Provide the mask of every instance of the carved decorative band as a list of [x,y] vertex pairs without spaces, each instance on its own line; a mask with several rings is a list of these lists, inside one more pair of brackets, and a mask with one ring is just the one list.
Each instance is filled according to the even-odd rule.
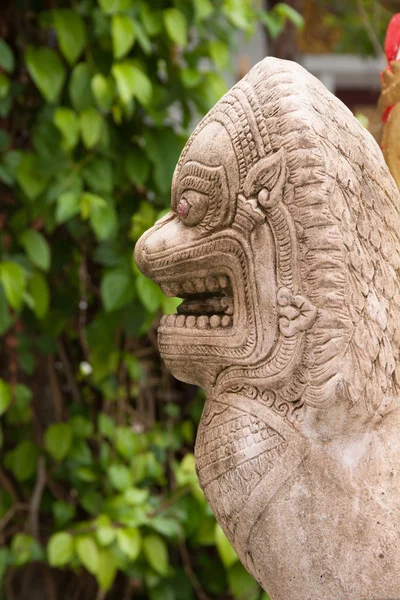
[[284,286],[294,292],[298,292],[298,279],[293,272],[297,262],[296,241],[293,230],[289,221],[290,217],[286,208],[280,204],[267,210],[267,218],[271,228],[275,241],[277,264],[277,274],[279,287]]

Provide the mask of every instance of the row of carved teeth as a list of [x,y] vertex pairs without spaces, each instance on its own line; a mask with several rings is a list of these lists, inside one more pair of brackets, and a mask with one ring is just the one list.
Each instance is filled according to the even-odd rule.
[[202,315],[197,317],[193,315],[179,315],[163,315],[159,324],[164,327],[195,328],[202,330],[224,328],[232,327],[233,321],[232,317],[228,315],[214,315],[210,316]]
[[171,297],[178,296],[185,294],[205,293],[210,292],[210,293],[220,291],[225,289],[228,287],[229,281],[228,277],[224,275],[211,275],[204,278],[195,278],[177,282],[160,283],[161,288],[166,295]]

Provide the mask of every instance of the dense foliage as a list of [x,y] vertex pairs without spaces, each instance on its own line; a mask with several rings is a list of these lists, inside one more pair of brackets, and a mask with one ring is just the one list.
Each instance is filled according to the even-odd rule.
[[148,598],[155,600],[224,598],[228,592],[236,598],[258,600],[262,591],[242,567],[215,520],[197,484],[193,456],[194,433],[202,407],[202,396],[193,388],[181,386],[167,374],[157,355],[155,328],[160,311],[175,311],[176,299],[168,299],[136,270],[132,260],[134,242],[168,206],[171,175],[189,128],[226,90],[221,72],[229,68],[235,31],[250,32],[259,17],[276,33],[286,18],[299,21],[296,12],[280,3],[268,16],[250,0],[74,0],[63,2],[11,2],[1,9],[0,70],[0,333],[2,340],[0,351],[0,598],[22,598]]

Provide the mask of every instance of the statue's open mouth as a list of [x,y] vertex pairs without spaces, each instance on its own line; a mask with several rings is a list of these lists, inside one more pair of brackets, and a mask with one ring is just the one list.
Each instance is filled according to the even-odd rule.
[[233,356],[238,364],[249,360],[256,349],[260,338],[257,334],[256,320],[259,313],[252,287],[247,283],[254,280],[253,267],[249,258],[250,252],[243,240],[237,238],[235,232],[224,232],[213,235],[213,239],[205,241],[201,239],[177,248],[174,252],[162,250],[149,252],[146,248],[146,237],[142,242],[141,259],[140,267],[145,274],[153,279],[168,297],[182,297],[182,303],[178,306],[176,314],[163,316],[158,331],[158,341],[161,354],[165,360],[179,360],[181,365],[185,361],[200,357],[205,362],[223,364],[230,364]]
[[205,277],[195,277],[160,285],[166,295],[179,297],[184,300],[178,307],[176,315],[164,315],[161,320],[160,329],[173,328],[182,328],[204,330],[214,330],[231,328],[233,325],[234,303],[231,281],[228,275],[222,273]]

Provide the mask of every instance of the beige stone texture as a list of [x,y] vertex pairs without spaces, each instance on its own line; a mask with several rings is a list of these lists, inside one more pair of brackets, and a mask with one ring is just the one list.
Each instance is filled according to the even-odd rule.
[[159,348],[168,367],[178,379],[204,387],[207,399],[197,437],[195,453],[199,481],[218,520],[246,567],[274,600],[400,600],[400,413],[399,409],[400,285],[400,197],[377,143],[353,116],[321,83],[296,63],[266,58],[228,92],[199,124],[182,152],[173,180],[171,211],[140,239],[135,250],[137,265],[168,294],[184,298],[177,315],[163,316],[159,330]]

